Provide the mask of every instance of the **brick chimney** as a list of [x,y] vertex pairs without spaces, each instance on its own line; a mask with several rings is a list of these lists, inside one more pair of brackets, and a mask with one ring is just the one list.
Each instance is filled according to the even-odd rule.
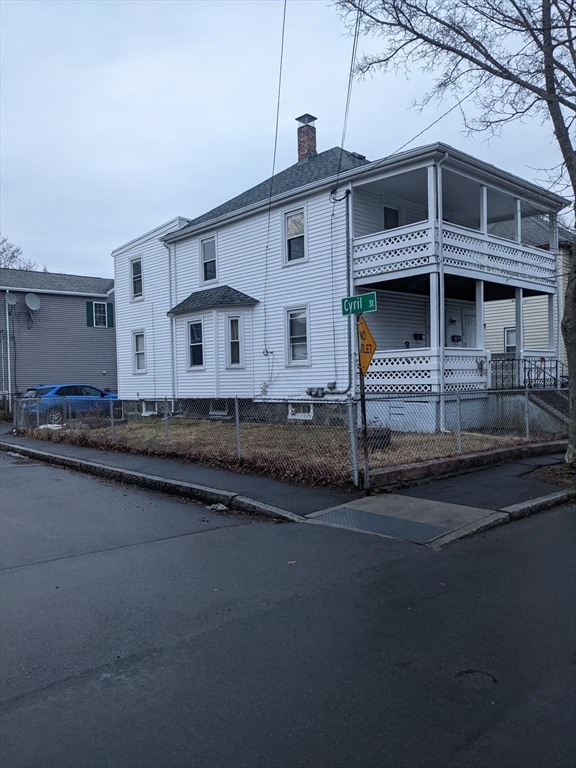
[[317,154],[316,145],[316,130],[314,123],[317,118],[309,114],[305,114],[295,120],[300,124],[297,131],[298,149],[298,162],[302,162]]

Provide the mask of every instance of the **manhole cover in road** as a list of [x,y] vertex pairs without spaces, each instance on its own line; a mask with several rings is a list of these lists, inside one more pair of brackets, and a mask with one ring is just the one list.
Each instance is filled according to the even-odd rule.
[[491,674],[485,672],[474,670],[466,670],[458,672],[455,679],[467,688],[476,689],[485,689],[490,688],[498,682]]

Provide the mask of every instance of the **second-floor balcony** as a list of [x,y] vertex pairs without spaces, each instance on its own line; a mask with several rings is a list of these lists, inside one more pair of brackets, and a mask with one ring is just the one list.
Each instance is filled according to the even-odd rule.
[[490,186],[490,178],[484,181],[432,165],[428,167],[409,170],[355,187],[353,202],[353,275],[357,286],[394,278],[434,271],[441,259],[447,273],[553,291],[556,281],[556,235],[554,219],[528,199],[520,199],[517,189],[506,193]]
[[465,273],[480,279],[489,277],[513,280],[517,283],[553,287],[556,279],[556,267],[554,255],[548,251],[443,222],[441,232],[439,223],[421,222],[357,238],[353,242],[353,273],[357,284],[367,283],[380,276],[393,274],[397,276],[414,270],[425,271],[438,261],[438,257],[442,252],[445,269],[457,274]]

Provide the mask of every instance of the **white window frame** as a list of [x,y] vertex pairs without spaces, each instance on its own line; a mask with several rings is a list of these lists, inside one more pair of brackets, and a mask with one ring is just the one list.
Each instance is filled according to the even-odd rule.
[[[244,318],[243,313],[237,313],[235,314],[229,314],[225,315],[226,360],[225,364],[227,369],[240,369],[245,368],[244,343]],[[234,364],[232,361],[231,346],[233,341],[231,337],[231,320],[238,320],[238,334],[239,362]]]
[[[504,354],[516,354],[516,326],[512,327],[508,327],[504,328]],[[514,332],[514,338],[515,342],[513,345],[508,344],[508,336],[509,332]],[[513,347],[515,348],[511,351],[508,350],[508,347]]]
[[[192,371],[205,370],[206,365],[206,361],[205,357],[206,353],[206,342],[204,328],[204,321],[203,317],[195,317],[188,320],[186,327],[186,344],[187,366],[187,370]],[[192,325],[197,325],[198,323],[201,327],[201,331],[202,339],[201,337],[202,355],[202,364],[198,365],[192,365],[191,345],[192,347],[190,333]]]
[[[199,245],[200,261],[200,280],[201,284],[211,284],[217,282],[218,278],[218,244],[216,235],[211,236],[200,239]],[[204,244],[210,242],[214,242],[214,257],[215,277],[207,279],[205,277],[205,272],[204,268],[205,264],[204,257]]]
[[313,420],[313,403],[305,403],[300,402],[296,403],[288,403],[288,420],[302,420],[309,421]]
[[[132,367],[134,375],[139,375],[147,373],[147,364],[146,341],[146,333],[144,329],[140,329],[132,331]],[[138,336],[142,336],[144,341],[144,346],[143,350],[137,350],[136,339]],[[144,368],[139,368],[137,364],[138,360],[137,355],[144,354]]]
[[[108,328],[108,313],[107,302],[95,301],[92,302],[93,306],[93,327],[98,328]],[[104,307],[104,324],[96,324],[96,306],[98,305]]]
[[[307,225],[307,209],[305,205],[293,209],[287,210],[283,212],[282,225],[283,259],[283,266],[289,266],[296,264],[306,263],[309,259],[308,252]],[[303,234],[304,244],[304,257],[290,260],[289,257],[288,239],[288,228],[287,223],[288,217],[302,212],[303,218],[304,230]]]
[[[312,363],[311,360],[310,320],[309,304],[286,307],[284,311],[285,333],[285,365],[288,367],[310,367]],[[290,339],[290,318],[291,314],[296,312],[304,312],[306,319],[306,338],[307,356],[305,360],[292,360],[292,349]]]
[[[143,260],[141,255],[130,260],[130,264],[129,268],[130,272],[129,276],[130,282],[130,297],[131,301],[143,301]],[[140,282],[141,290],[139,294],[135,293],[134,289],[134,285],[133,264],[140,262]]]

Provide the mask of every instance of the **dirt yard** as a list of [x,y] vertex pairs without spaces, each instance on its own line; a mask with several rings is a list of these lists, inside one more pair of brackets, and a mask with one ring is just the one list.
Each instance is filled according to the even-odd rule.
[[[351,467],[349,435],[346,428],[301,424],[243,422],[240,426],[239,445],[234,422],[191,419],[170,419],[167,426],[163,418],[140,418],[115,424],[113,438],[109,425],[76,423],[57,431],[43,431],[42,438],[56,442],[73,442],[77,444],[177,458],[192,462],[249,473],[264,474],[281,479],[315,486],[330,485],[342,487],[350,483]],[[387,467],[514,445],[524,442],[519,436],[463,432],[459,440],[455,433],[411,433],[391,432],[388,446],[378,433],[369,435],[368,445],[371,469]],[[362,449],[360,440],[358,461],[362,466]]]

